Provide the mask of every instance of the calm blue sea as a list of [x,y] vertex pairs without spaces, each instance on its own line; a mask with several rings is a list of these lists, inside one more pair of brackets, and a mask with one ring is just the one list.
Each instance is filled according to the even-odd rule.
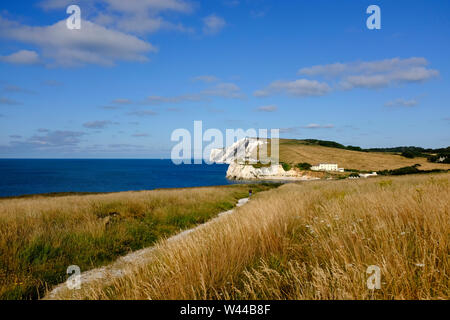
[[136,190],[148,190],[158,188],[172,188],[201,186],[224,185],[233,183],[225,178],[228,165],[174,165],[171,160],[102,160],[42,159],[0,159],[0,197],[57,192],[112,192]]

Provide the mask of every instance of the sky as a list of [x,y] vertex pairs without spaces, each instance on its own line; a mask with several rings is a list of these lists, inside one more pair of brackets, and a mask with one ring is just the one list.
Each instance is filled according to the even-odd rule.
[[[397,1],[251,0],[89,0],[43,0],[39,1],[1,1],[0,6],[0,158],[168,158],[174,144],[170,136],[175,129],[184,128],[192,132],[195,120],[203,121],[203,129],[216,128],[225,133],[226,129],[279,129],[282,138],[311,138],[336,141],[344,144],[366,147],[418,146],[436,148],[449,146],[450,137],[450,1]],[[67,28],[67,6],[77,4],[81,10],[81,30]],[[366,22],[370,15],[365,10],[371,5],[379,6],[381,13],[381,29],[368,29]]]

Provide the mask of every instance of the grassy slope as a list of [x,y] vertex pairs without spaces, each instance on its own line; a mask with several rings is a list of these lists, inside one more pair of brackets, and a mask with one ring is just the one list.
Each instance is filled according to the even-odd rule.
[[359,152],[342,149],[332,148],[315,145],[308,145],[300,140],[280,140],[280,161],[296,165],[294,164],[305,162],[315,165],[321,163],[336,163],[341,167],[348,169],[355,169],[369,171],[375,171],[387,169],[395,169],[421,163],[420,169],[426,170],[433,169],[450,169],[450,164],[438,164],[428,162],[426,158],[417,157],[419,158],[409,159],[398,155],[386,153]]
[[[93,299],[336,299],[450,299],[448,280],[450,269],[448,254],[450,246],[449,174],[436,174],[361,180],[322,181],[284,185],[277,189],[258,194],[252,201],[232,215],[223,217],[218,221],[176,243],[162,243],[158,246],[153,263],[143,268],[126,269],[127,275],[111,284],[98,283],[74,293],[75,297]],[[374,264],[381,268],[381,290],[371,291],[366,288],[366,268]]]
[[[45,287],[62,282],[66,277],[66,268],[70,265],[79,265],[83,271],[111,262],[117,257],[152,244],[157,240],[208,220],[220,212],[232,208],[238,199],[248,195],[248,185],[233,185],[231,186],[147,191],[89,195],[51,196],[38,196],[10,199],[0,199],[0,299],[34,298],[43,293]],[[254,192],[270,188],[264,185],[251,186]]]

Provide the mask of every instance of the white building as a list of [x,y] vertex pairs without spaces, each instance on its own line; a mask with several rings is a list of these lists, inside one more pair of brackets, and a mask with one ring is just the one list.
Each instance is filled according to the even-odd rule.
[[344,172],[344,168],[340,168],[339,169],[338,164],[320,164],[317,166],[313,166],[312,165],[311,170],[316,171],[333,171]]
[[360,177],[364,178],[368,178],[373,176],[377,176],[377,172],[373,172],[370,174],[359,174]]

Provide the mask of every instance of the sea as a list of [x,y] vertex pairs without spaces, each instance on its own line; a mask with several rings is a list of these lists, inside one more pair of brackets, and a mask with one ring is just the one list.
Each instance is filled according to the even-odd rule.
[[149,190],[161,188],[177,188],[224,185],[237,183],[226,179],[226,173],[228,165],[217,164],[185,165],[176,165],[170,160],[110,159],[0,159],[0,197],[8,197],[25,195],[68,192],[111,192]]

